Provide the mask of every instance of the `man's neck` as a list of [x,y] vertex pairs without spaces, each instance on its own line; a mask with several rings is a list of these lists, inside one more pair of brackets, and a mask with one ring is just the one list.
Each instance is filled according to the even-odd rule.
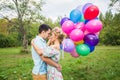
[[38,36],[42,37],[44,39],[42,34],[38,34]]

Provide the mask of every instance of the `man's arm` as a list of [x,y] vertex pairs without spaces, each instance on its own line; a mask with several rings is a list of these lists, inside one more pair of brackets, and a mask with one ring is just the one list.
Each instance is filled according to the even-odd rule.
[[61,69],[61,68],[60,64],[59,64],[55,62],[49,58],[48,57],[44,57],[42,53],[43,52],[42,49],[38,48],[34,43],[32,39],[31,43],[36,52],[40,55],[41,59],[48,64],[57,68],[60,68],[59,72]]
[[60,65],[52,60],[48,57],[46,57],[43,55],[42,54],[42,49],[40,49],[35,45],[33,43],[33,47],[35,50],[40,56],[42,60],[48,64],[57,68],[61,67],[60,66]]

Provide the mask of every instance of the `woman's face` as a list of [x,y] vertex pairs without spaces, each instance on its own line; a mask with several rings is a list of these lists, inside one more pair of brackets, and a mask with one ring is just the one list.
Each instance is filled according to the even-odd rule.
[[56,36],[54,32],[52,32],[52,34],[50,38],[53,42],[54,41],[56,40]]

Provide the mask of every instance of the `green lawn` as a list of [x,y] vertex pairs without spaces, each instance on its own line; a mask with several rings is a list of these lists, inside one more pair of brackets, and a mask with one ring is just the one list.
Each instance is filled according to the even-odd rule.
[[[71,54],[65,53],[64,59],[60,59],[62,60],[60,62],[63,68],[62,67],[62,71],[64,79],[65,80],[120,80],[120,46],[115,46],[117,47],[111,46],[97,46],[94,52],[91,53],[87,56],[81,56],[78,58],[74,58],[69,55]],[[20,53],[20,49],[19,47],[17,48],[0,48],[0,80],[32,80],[31,71],[33,66],[33,62],[31,56],[31,54],[24,54]]]

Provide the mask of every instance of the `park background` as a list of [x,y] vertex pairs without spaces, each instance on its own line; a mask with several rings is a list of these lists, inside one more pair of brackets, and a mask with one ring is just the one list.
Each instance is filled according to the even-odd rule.
[[[60,24],[61,19],[65,16],[66,16],[66,14],[63,16],[57,16],[56,15],[57,19],[53,21],[51,18],[47,18],[47,17],[41,14],[42,8],[45,4],[47,4],[45,0],[1,0],[0,3],[0,10],[3,14],[0,14],[0,61],[0,80],[32,80],[31,72],[33,67],[33,63],[30,50],[31,48],[30,43],[31,39],[35,37],[38,33],[38,28],[40,24],[44,23],[49,24],[53,29],[56,25],[57,26],[61,27]],[[103,24],[103,28],[99,35],[100,41],[98,45],[95,48],[94,52],[91,53],[87,56],[81,56],[78,58],[73,58],[69,53],[65,53],[65,57],[60,62],[63,68],[62,71],[64,79],[65,80],[119,80],[120,78],[120,50],[120,1],[118,0],[110,0],[107,10],[104,14],[102,13],[99,14],[99,18],[102,22]],[[3,11],[4,9],[10,11],[15,11],[18,17],[12,18],[9,16],[5,16],[3,15],[7,12]],[[10,15],[13,16],[14,14]]]

